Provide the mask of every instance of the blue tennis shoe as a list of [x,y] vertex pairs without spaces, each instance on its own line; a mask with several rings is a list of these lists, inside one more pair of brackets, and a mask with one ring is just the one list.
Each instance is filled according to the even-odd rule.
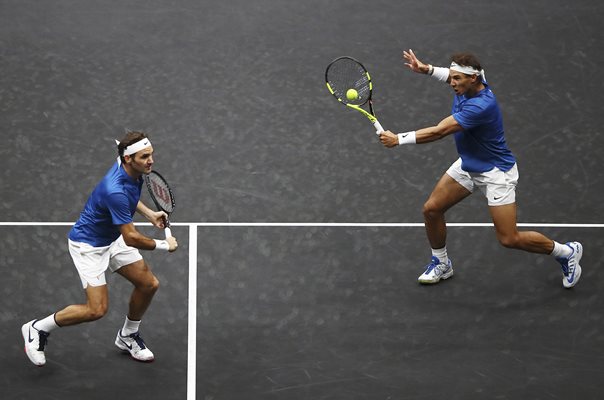
[[428,264],[424,273],[418,277],[418,281],[422,284],[433,284],[438,283],[442,279],[446,279],[450,278],[453,274],[453,269],[451,259],[446,263],[441,262],[437,257],[433,256],[431,260],[430,264]]

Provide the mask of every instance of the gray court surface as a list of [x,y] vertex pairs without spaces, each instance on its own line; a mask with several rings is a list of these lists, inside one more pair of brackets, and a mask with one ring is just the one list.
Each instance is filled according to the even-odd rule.
[[[601,79],[604,5],[599,1],[395,1],[391,0],[74,1],[0,1],[0,277],[0,399],[203,399],[599,399],[604,389],[604,275],[601,270],[604,243],[602,150],[604,146]],[[375,110],[385,128],[400,132],[433,125],[450,113],[452,93],[447,86],[406,70],[400,54],[409,47],[425,62],[446,66],[452,52],[471,51],[479,56],[502,109],[508,144],[518,159],[520,182],[518,189],[519,223],[561,225],[533,228],[559,241],[580,240],[585,248],[582,282],[572,290],[562,289],[560,268],[551,257],[503,249],[490,226],[450,226],[448,248],[456,269],[454,278],[430,288],[416,283],[431,253],[422,226],[367,226],[363,223],[422,223],[421,207],[437,180],[457,156],[452,138],[422,146],[386,149],[379,144],[367,119],[337,103],[324,86],[324,68],[335,57],[348,54],[364,62],[374,81]],[[126,312],[130,285],[118,276],[109,276],[110,312],[99,322],[53,331],[47,349],[48,365],[36,369],[23,353],[20,325],[85,299],[65,244],[69,226],[38,224],[76,221],[89,193],[117,157],[114,142],[127,129],[146,130],[154,143],[156,167],[173,184],[177,202],[174,232],[181,246],[177,253],[144,252],[162,285],[140,328],[157,361],[139,364],[115,350],[113,340]],[[478,193],[448,212],[448,222],[459,224],[490,222],[487,207]],[[195,248],[196,282],[189,282],[189,253]],[[188,319],[195,320],[196,336],[189,337]],[[160,237],[162,233],[143,225],[143,233]],[[260,223],[256,226],[228,226],[232,222]],[[197,243],[188,243],[191,229],[196,229]],[[195,298],[195,316],[189,315],[190,298]],[[191,387],[191,358],[196,368]],[[262,226],[273,222],[292,226]]]

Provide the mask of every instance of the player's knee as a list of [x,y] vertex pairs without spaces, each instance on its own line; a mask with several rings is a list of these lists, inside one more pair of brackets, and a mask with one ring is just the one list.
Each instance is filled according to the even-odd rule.
[[442,215],[442,210],[441,210],[437,207],[435,202],[429,200],[424,203],[423,207],[422,212],[425,218],[431,218]]
[[154,294],[159,289],[160,283],[158,279],[153,275],[150,276],[144,283],[138,288],[149,294]]
[[159,289],[160,283],[158,279],[154,276],[153,275],[153,280],[152,280],[150,289],[154,294]]
[[500,243],[503,247],[512,249],[520,247],[519,246],[519,236],[517,235],[500,235],[499,234],[498,239]]
[[88,319],[89,321],[93,321],[98,320],[105,316],[108,310],[108,305],[106,304],[96,304],[98,305],[93,305],[88,307]]

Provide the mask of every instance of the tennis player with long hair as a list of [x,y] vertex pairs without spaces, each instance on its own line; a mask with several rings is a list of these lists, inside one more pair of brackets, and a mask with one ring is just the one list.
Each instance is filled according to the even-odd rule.
[[518,249],[533,253],[550,254],[561,264],[563,276],[562,283],[565,288],[573,287],[578,282],[581,275],[580,261],[583,249],[579,242],[559,243],[536,231],[518,231],[515,193],[518,176],[516,160],[505,141],[502,117],[497,101],[485,77],[484,70],[475,55],[468,53],[461,53],[452,56],[450,68],[434,67],[419,60],[413,51],[403,51],[404,64],[414,72],[429,75],[441,82],[447,82],[454,91],[452,114],[434,126],[396,134],[391,131],[385,131],[380,136],[381,143],[390,148],[400,145],[423,144],[438,140],[453,134],[459,156],[438,182],[423,207],[423,212],[427,236],[432,249],[432,259],[418,279],[420,283],[429,284],[436,283],[453,275],[453,265],[447,253],[445,212],[450,208],[467,197],[477,188],[485,195],[499,242],[507,248]]
[[151,171],[153,163],[153,146],[144,132],[128,132],[118,145],[119,158],[92,192],[79,218],[69,233],[68,247],[86,295],[86,303],[69,306],[46,317],[32,320],[21,327],[25,345],[25,352],[33,364],[40,366],[46,364],[45,347],[50,332],[58,328],[98,320],[106,314],[108,307],[108,292],[105,275],[107,269],[116,272],[132,283],[134,287],[129,303],[129,310],[123,326],[117,333],[115,344],[120,350],[129,352],[135,360],[147,362],[153,361],[154,356],[139,334],[139,324],[160,284],[140,254],[139,249],[148,250],[158,249],[173,252],[179,247],[174,237],[158,240],[147,237],[136,230],[133,221],[134,212],[138,212],[158,228],[164,228],[165,212],[154,212],[140,201],[143,176]]

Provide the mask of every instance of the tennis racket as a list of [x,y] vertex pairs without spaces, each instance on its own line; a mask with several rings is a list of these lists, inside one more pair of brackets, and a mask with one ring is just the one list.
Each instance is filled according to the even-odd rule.
[[169,215],[173,212],[175,205],[174,196],[169,186],[164,178],[159,173],[152,171],[148,174],[144,175],[147,188],[151,198],[158,210],[164,212],[168,215],[165,219],[165,235],[167,239],[172,236],[170,226]]
[[[327,87],[331,94],[335,96],[338,101],[347,106],[360,112],[368,118],[373,124],[376,129],[376,133],[379,134],[384,130],[375,115],[372,103],[372,82],[369,74],[366,68],[358,61],[352,57],[344,56],[336,59],[329,64],[325,72],[325,76]],[[368,111],[361,107],[368,104]]]

